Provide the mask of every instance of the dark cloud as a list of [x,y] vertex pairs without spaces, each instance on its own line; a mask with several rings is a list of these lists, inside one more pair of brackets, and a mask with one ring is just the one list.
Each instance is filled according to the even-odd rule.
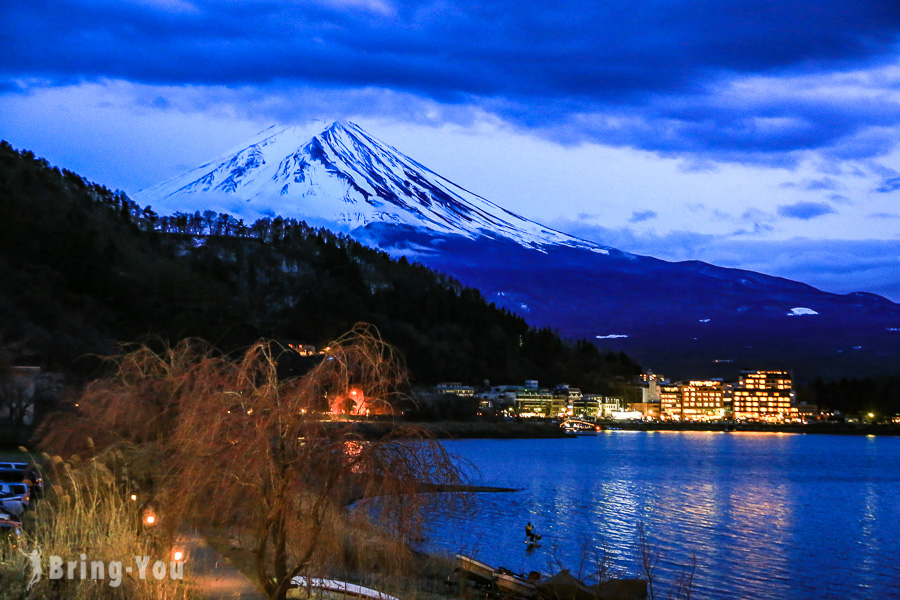
[[844,188],[844,186],[833,178],[827,177],[824,178],[811,180],[806,183],[805,189],[809,191],[818,191],[823,190],[832,191],[836,191]]
[[[836,180],[826,177],[821,179],[807,180],[801,183],[791,182],[786,182],[778,186],[784,189],[797,189],[814,192],[844,189],[847,187]],[[827,194],[826,198],[833,203],[849,205],[854,202],[845,195],[837,193]]]
[[483,3],[364,0],[338,2],[257,0],[218,2],[211,0],[146,0],[140,3],[109,0],[44,0],[40,2],[5,2],[0,23],[0,81],[41,77],[57,84],[108,78],[155,85],[250,86],[271,94],[298,86],[340,90],[389,90],[448,105],[474,104],[518,124],[572,142],[587,139],[669,153],[711,156],[717,159],[790,166],[797,151],[824,148],[845,157],[879,155],[894,145],[882,135],[865,135],[870,127],[900,124],[900,108],[884,99],[834,99],[784,92],[735,97],[729,84],[736,77],[763,75],[775,78],[825,75],[833,70],[871,66],[890,59],[900,30],[900,4],[883,0],[839,0],[763,2],[744,0],[561,2],[524,4],[507,0]]
[[844,188],[842,184],[836,180],[830,177],[824,177],[820,179],[808,179],[800,183],[792,182],[786,182],[780,185],[781,188],[790,189],[801,189],[809,191],[819,191],[823,190],[834,191]]
[[781,205],[776,209],[779,216],[803,220],[808,220],[836,212],[832,207],[825,203],[809,202],[798,202],[788,205]]
[[656,218],[658,215],[656,211],[652,210],[646,210],[642,211],[637,211],[633,212],[631,218],[630,216],[629,222],[636,223],[645,221]]
[[21,91],[21,86],[12,81],[8,81],[0,80],[0,94],[12,93],[16,93]]
[[736,230],[730,233],[733,236],[758,236],[762,234],[771,233],[775,229],[773,225],[766,223],[755,222],[751,229],[744,228]]
[[885,180],[882,185],[877,188],[876,187],[876,191],[882,193],[890,193],[896,191],[900,188],[900,177],[894,177]]
[[751,221],[764,222],[773,220],[773,216],[769,213],[755,208],[749,208],[743,212],[740,218],[745,221]]

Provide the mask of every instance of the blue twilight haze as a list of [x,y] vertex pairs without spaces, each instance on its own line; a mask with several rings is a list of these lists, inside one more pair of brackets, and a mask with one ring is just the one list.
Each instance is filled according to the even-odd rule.
[[[132,193],[198,165],[275,122],[285,125],[351,119],[436,171],[510,209],[560,229],[574,222],[580,233],[605,244],[634,239],[624,250],[646,252],[668,259],[686,258],[674,249],[686,235],[708,240],[716,252],[688,256],[800,279],[836,292],[865,288],[900,300],[900,147],[900,4],[894,1],[780,1],[514,2],[410,2],[387,0],[46,0],[4,3],[0,11],[0,137],[105,184]],[[837,243],[845,250],[843,279],[819,279],[799,262],[759,263],[769,244],[802,246],[802,255],[823,270]],[[883,267],[871,270],[872,248]]]

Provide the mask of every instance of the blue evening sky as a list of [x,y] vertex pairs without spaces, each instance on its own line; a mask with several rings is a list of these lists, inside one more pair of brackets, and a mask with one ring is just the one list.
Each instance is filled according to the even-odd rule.
[[417,2],[385,0],[33,0],[5,2],[0,7],[0,137],[99,182],[132,193],[198,165],[272,124],[308,124],[311,133],[334,120],[347,119],[466,188],[519,213],[562,230],[626,250],[672,260],[698,259],[798,279],[833,292],[872,291],[900,300],[900,8],[897,0],[720,0]]

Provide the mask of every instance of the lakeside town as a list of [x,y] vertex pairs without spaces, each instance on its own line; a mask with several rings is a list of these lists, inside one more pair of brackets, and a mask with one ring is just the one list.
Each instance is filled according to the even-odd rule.
[[[451,412],[451,421],[470,411],[475,416],[529,422],[552,420],[571,423],[580,422],[585,428],[592,423],[615,423],[628,426],[646,424],[654,426],[729,423],[788,425],[836,422],[851,424],[900,424],[900,415],[877,415],[871,412],[847,413],[799,400],[791,373],[785,370],[742,370],[735,382],[717,378],[673,381],[660,374],[647,370],[622,387],[621,395],[599,394],[563,383],[542,386],[539,380],[529,379],[520,384],[491,385],[488,381],[477,387],[458,382],[443,382],[421,392],[446,401],[455,398],[466,404],[465,409]],[[64,387],[60,374],[43,372],[39,366],[13,366],[2,380],[4,402],[0,402],[0,419],[28,428],[38,421],[36,401],[42,396],[60,396]],[[417,420],[415,416],[383,402],[375,402],[362,386],[351,386],[345,392],[329,398],[326,414],[333,418],[383,417],[403,413],[408,419]],[[329,348],[318,349],[312,345],[286,341],[284,348],[305,358],[328,354]]]
[[[627,395],[631,397],[597,395],[563,383],[550,387],[541,387],[538,380],[526,380],[523,385],[495,385],[480,389],[457,382],[439,383],[433,390],[437,393],[477,399],[481,413],[507,417],[543,419],[547,418],[625,421],[688,422],[711,422],[722,421],[770,423],[774,424],[805,423],[836,419],[848,422],[873,422],[874,414],[844,415],[825,407],[798,401],[790,372],[781,370],[743,370],[734,383],[718,379],[672,381],[648,370],[632,383]],[[900,414],[886,418],[889,422],[900,423]]]

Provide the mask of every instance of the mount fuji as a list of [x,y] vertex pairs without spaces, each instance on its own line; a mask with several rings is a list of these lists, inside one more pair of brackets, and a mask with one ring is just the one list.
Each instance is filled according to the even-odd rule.
[[567,337],[593,339],[601,347],[626,351],[648,367],[673,377],[733,377],[740,368],[793,369],[797,378],[878,373],[894,371],[900,355],[900,305],[870,293],[831,294],[797,282],[743,270],[722,268],[696,261],[674,263],[627,253],[559,232],[510,211],[450,181],[349,122],[337,122],[309,139],[298,128],[268,129],[246,143],[193,170],[136,194],[134,200],[162,212],[215,210],[246,219],[280,215],[347,234],[361,242],[440,270],[479,290],[490,301],[523,315],[531,325],[553,327]]
[[182,175],[139,193],[136,198],[178,210],[193,206],[250,216],[294,216],[312,224],[346,232],[372,224],[383,223],[406,226],[473,239],[481,237],[508,239],[528,247],[557,246],[581,248],[605,254],[607,250],[599,245],[550,229],[503,208],[453,183],[395,149],[375,139],[357,125],[349,122],[336,122],[307,141],[299,140],[300,128],[268,129],[240,148]]

